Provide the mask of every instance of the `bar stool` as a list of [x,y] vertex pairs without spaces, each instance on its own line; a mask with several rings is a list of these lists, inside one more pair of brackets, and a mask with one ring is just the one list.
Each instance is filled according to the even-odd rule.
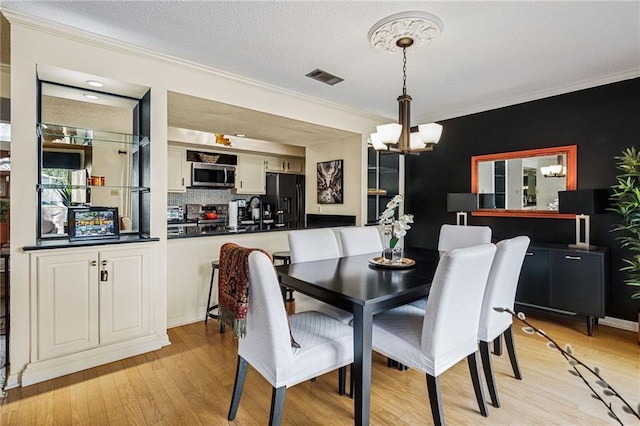
[[291,260],[290,251],[277,251],[279,252],[274,252],[272,255],[274,262],[277,260],[284,262],[281,264],[286,265],[291,263]]
[[[284,286],[282,289],[282,293],[285,304],[286,310],[288,315],[295,314],[295,300],[293,296],[293,290]],[[272,254],[274,264],[276,260],[277,261],[281,261],[283,265],[287,265],[291,263],[290,251],[279,251]]]
[[[219,315],[211,312],[220,308],[218,304],[211,305],[211,299],[215,274],[215,273],[219,268],[219,261],[217,259],[211,262],[212,268],[212,272],[211,276],[209,292],[207,304],[207,310],[205,316],[205,324],[207,324],[209,318],[219,319]],[[220,326],[220,333],[225,333],[225,325],[221,321]]]

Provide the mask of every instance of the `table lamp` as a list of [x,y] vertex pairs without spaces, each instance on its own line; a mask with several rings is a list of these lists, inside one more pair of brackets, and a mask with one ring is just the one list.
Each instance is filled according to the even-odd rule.
[[457,225],[467,225],[467,212],[477,211],[478,207],[478,198],[476,193],[447,193],[447,212],[457,212]]
[[558,191],[559,213],[576,213],[576,243],[568,245],[570,247],[586,250],[590,250],[596,247],[590,245],[590,215],[604,213],[608,205],[609,193],[607,189],[584,189],[586,190],[564,191]]

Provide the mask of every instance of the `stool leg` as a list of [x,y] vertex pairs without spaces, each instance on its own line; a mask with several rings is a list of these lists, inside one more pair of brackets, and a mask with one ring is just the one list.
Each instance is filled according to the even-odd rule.
[[205,324],[207,324],[209,318],[209,314],[211,307],[210,302],[211,304],[211,299],[213,284],[215,273],[215,268],[212,268],[212,272],[208,297],[207,302],[207,308],[205,314]]

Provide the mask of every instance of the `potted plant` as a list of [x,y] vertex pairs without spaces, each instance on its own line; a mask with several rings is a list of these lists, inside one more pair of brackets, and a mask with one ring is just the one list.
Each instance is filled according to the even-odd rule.
[[[621,173],[616,177],[617,183],[612,186],[613,192],[611,197],[612,205],[610,210],[621,215],[623,219],[622,223],[614,225],[612,231],[622,234],[616,238],[621,242],[621,247],[628,250],[629,256],[622,260],[626,263],[620,270],[626,272],[625,283],[638,289],[631,295],[632,299],[640,299],[640,153],[634,146],[623,151],[622,155],[615,158],[617,162],[616,167]],[[640,309],[638,317],[640,324]],[[640,331],[639,333],[639,344],[640,342]]]
[[9,223],[10,203],[8,199],[0,199],[0,244],[3,244],[9,241]]

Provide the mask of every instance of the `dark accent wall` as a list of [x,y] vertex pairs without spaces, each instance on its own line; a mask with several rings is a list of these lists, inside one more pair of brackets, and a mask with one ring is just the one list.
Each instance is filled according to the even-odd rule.
[[[640,77],[615,83],[448,120],[441,122],[444,127],[442,138],[434,151],[423,153],[419,156],[406,155],[406,212],[414,214],[415,222],[407,237],[408,246],[436,248],[440,226],[444,223],[455,224],[455,213],[447,213],[446,202],[448,192],[469,192],[471,188],[471,156],[485,154],[574,144],[578,146],[578,189],[608,188],[615,182],[616,171],[614,158],[629,146],[640,146]],[[591,217],[591,244],[609,247],[611,256],[610,290],[605,315],[617,318],[636,321],[640,302],[631,299],[632,288],[624,284],[624,274],[619,271],[623,264],[624,253],[610,231],[612,224],[619,222],[621,217],[611,213]],[[537,242],[571,243],[575,241],[575,221],[565,219],[507,218],[469,216],[469,225],[488,225],[493,229],[493,238],[497,240],[525,234]]]

